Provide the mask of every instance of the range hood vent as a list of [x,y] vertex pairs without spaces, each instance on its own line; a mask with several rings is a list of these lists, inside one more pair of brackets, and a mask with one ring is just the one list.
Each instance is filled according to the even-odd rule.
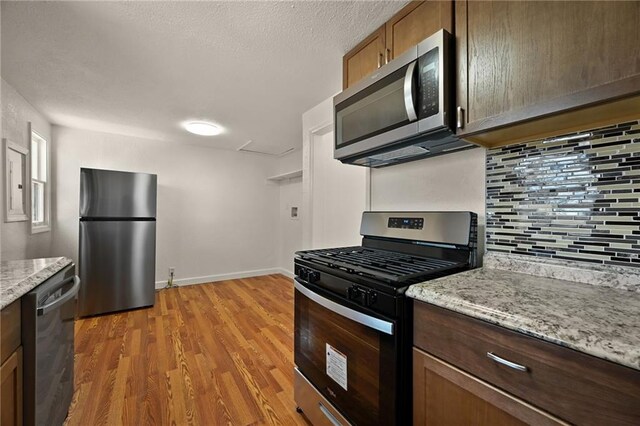
[[374,150],[359,153],[353,156],[339,159],[344,163],[374,168],[379,168],[416,160],[445,154],[474,147],[474,145],[456,137],[456,136],[446,128],[439,131],[402,140],[395,141],[387,146]]

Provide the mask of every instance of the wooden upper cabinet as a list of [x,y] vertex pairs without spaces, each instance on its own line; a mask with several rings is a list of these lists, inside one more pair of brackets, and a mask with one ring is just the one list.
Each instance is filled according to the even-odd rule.
[[[457,1],[455,7],[455,25],[458,72],[458,105],[464,109],[464,126],[458,134],[477,135],[475,141],[489,146],[553,135],[561,131],[573,131],[634,117],[640,112],[640,99],[630,99],[640,92],[640,2],[585,2],[559,1],[511,2]],[[614,100],[618,101],[605,106],[597,104]],[[473,142],[475,137],[465,137]]]
[[377,69],[384,63],[385,41],[385,27],[383,26],[369,36],[343,57],[343,89],[349,87]]
[[386,47],[385,56],[390,60],[400,55],[409,48],[416,45],[421,41],[443,28],[453,34],[453,2],[449,1],[442,1],[432,0],[430,1],[417,1],[411,2],[390,19],[385,25],[386,29]]
[[386,23],[360,43],[343,57],[343,90],[351,86],[409,48],[413,46],[442,28],[452,32],[453,28],[453,3],[449,1],[431,1],[417,1],[411,2],[403,8]]

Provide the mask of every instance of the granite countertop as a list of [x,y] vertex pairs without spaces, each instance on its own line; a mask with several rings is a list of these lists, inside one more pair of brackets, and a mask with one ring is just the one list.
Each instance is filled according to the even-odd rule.
[[37,286],[72,262],[72,260],[65,257],[59,257],[57,258],[47,258],[24,260],[6,261],[0,262],[0,309],[4,308]]
[[[410,297],[483,320],[591,355],[640,370],[640,268],[627,268],[623,271],[605,270],[600,266],[593,270],[588,266],[580,265],[580,271],[557,271],[564,266],[553,264],[549,269],[541,262],[501,255],[485,260],[485,267],[414,285],[405,293]],[[553,277],[558,275],[574,277],[572,281]],[[596,282],[593,277],[602,273],[602,282]],[[565,269],[575,267],[566,264]]]

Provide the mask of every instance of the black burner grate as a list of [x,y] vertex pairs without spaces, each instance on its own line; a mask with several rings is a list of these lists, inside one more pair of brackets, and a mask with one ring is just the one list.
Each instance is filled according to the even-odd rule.
[[357,273],[370,276],[375,278],[389,280],[395,282],[403,282],[413,280],[422,276],[427,276],[451,269],[463,267],[463,263],[390,251],[353,246],[349,247],[303,251],[296,253],[302,258],[321,263],[331,267],[339,268],[352,273]]

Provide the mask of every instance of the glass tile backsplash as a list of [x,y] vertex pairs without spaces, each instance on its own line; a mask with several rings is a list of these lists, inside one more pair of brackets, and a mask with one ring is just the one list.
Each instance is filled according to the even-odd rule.
[[561,259],[640,267],[640,120],[565,136],[564,137],[530,142],[487,151],[487,250]]

